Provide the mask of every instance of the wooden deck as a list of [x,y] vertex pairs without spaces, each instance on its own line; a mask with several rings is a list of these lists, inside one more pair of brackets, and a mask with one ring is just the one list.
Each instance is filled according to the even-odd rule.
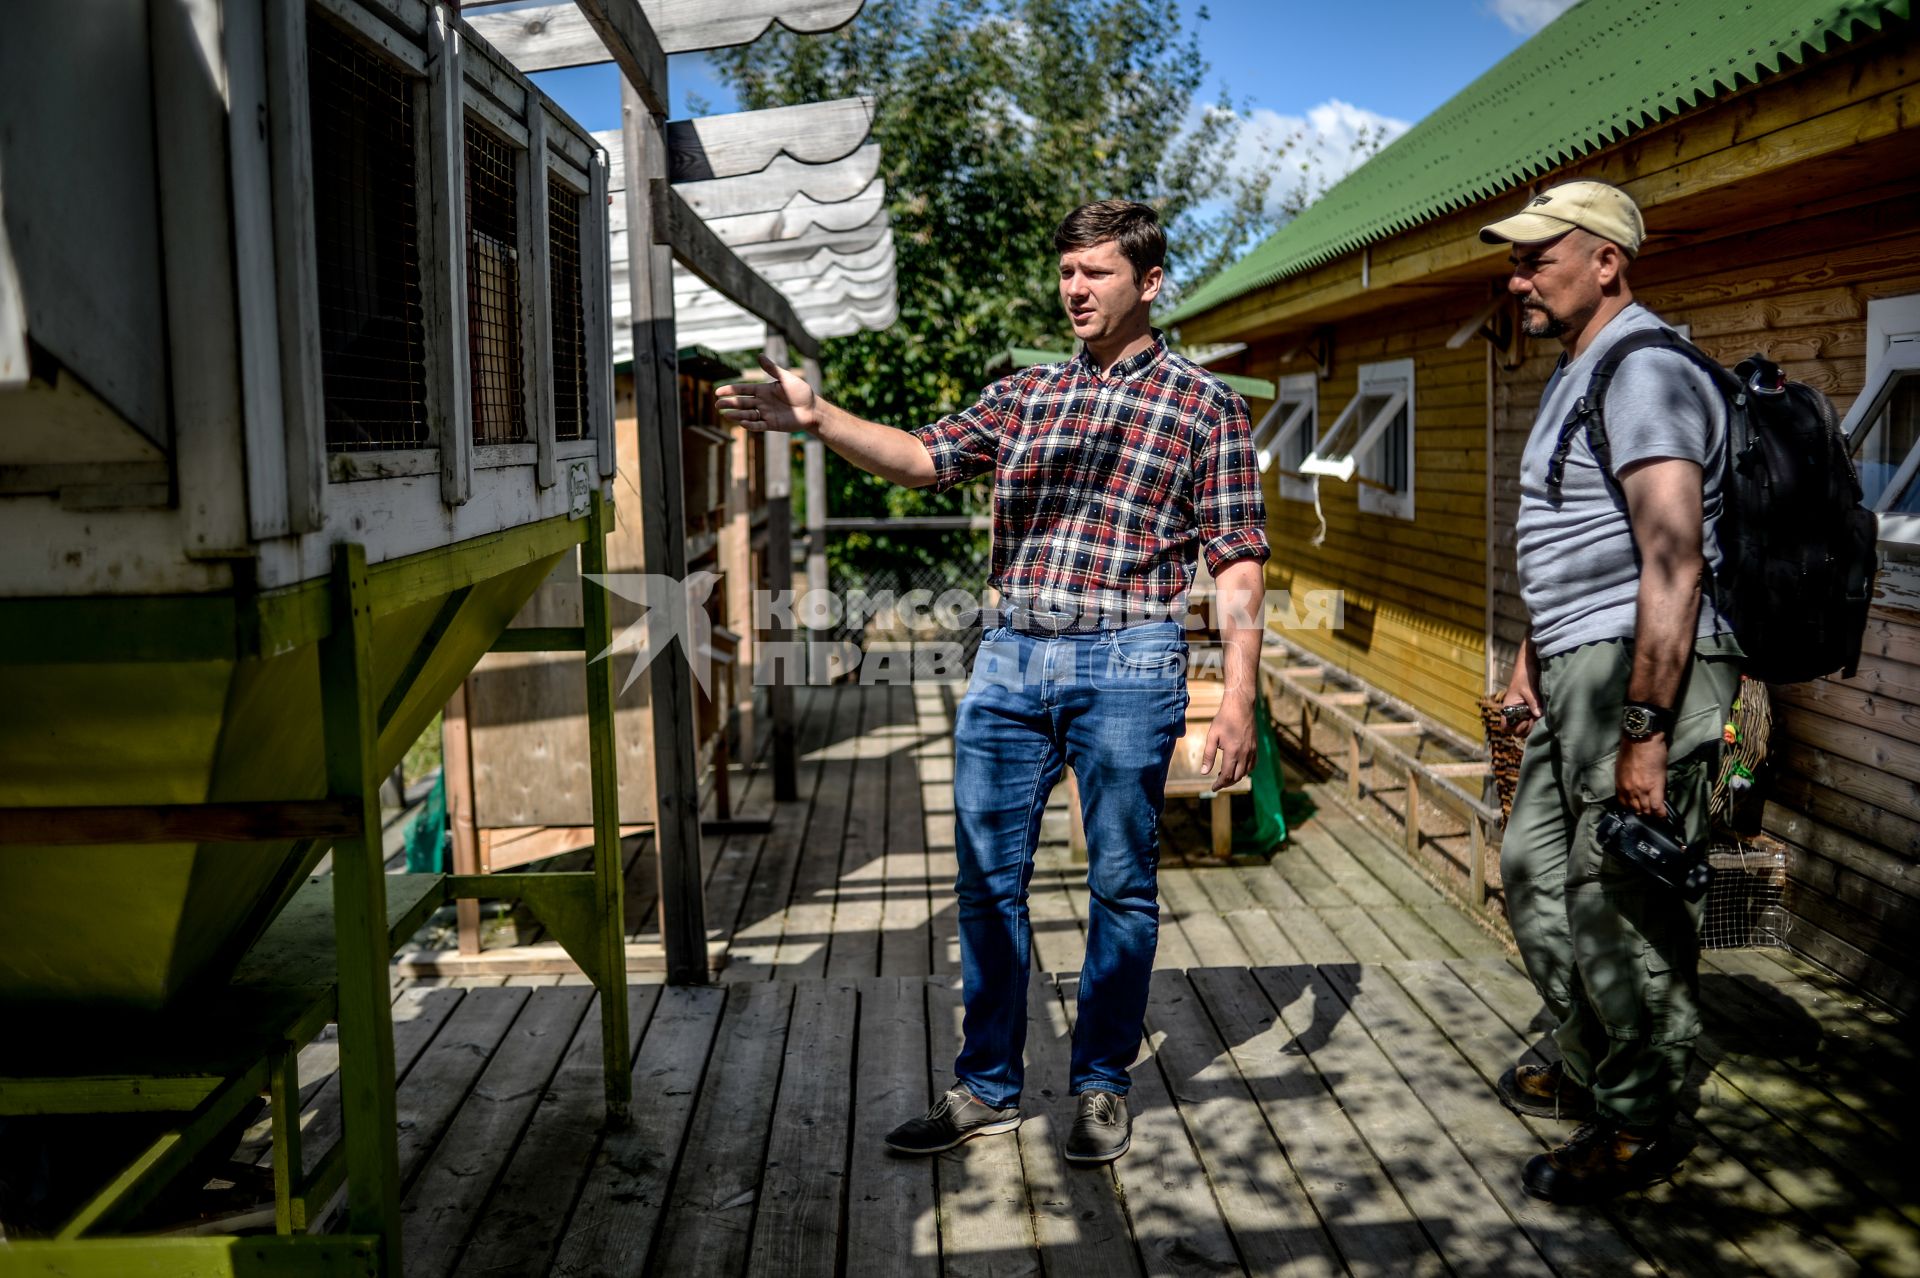
[[[554,976],[395,983],[408,1274],[898,1275],[903,1274],[1920,1274],[1920,1192],[1901,1151],[1911,1126],[1914,1050],[1894,1018],[1830,986],[1780,951],[1709,954],[1695,1154],[1674,1182],[1603,1209],[1551,1209],[1520,1192],[1519,1166],[1568,1127],[1512,1117],[1490,1090],[1500,1070],[1536,1045],[1538,1000],[1510,960],[1329,794],[1270,866],[1163,865],[1164,924],[1145,1047],[1134,1076],[1135,1149],[1111,1168],[1071,1170],[1058,1151],[1072,1109],[1064,1079],[1086,905],[1080,872],[1066,861],[1064,813],[1052,813],[1032,893],[1036,962],[1025,1123],[1017,1134],[976,1141],[931,1161],[889,1157],[880,1137],[947,1084],[961,1016],[951,901],[950,691],[928,686],[803,693],[802,801],[778,808],[770,831],[710,847],[709,916],[727,951],[719,982],[703,988],[633,987],[635,1126],[602,1132],[598,1032],[589,989]],[[310,1157],[339,1126],[325,1043],[302,1057]],[[1203,823],[1174,812],[1168,838],[1205,851]]]

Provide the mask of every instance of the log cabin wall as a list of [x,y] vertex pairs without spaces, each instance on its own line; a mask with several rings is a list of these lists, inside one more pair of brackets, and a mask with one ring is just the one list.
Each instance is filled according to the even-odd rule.
[[[1319,383],[1318,424],[1323,433],[1357,393],[1361,366],[1411,358],[1414,362],[1414,519],[1361,510],[1359,484],[1321,478],[1318,491],[1328,530],[1321,546],[1311,544],[1317,524],[1313,503],[1284,496],[1278,465],[1263,476],[1272,554],[1267,568],[1268,588],[1292,591],[1297,602],[1310,590],[1339,590],[1344,596],[1342,628],[1289,630],[1290,638],[1474,740],[1482,735],[1476,704],[1485,683],[1485,623],[1487,355],[1479,342],[1449,351],[1445,341],[1484,299],[1483,289],[1424,298],[1422,305],[1332,326],[1330,374]],[[1286,376],[1314,368],[1310,356],[1282,359],[1299,341],[1256,343],[1245,365],[1259,376]]]

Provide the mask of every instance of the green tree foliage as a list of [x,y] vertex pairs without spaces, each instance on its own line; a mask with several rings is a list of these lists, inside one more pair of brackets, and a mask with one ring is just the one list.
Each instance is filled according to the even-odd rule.
[[[909,428],[971,403],[985,383],[989,357],[1011,344],[1069,349],[1072,340],[1058,300],[1051,232],[1065,213],[1088,201],[1122,195],[1154,205],[1168,231],[1172,288],[1206,278],[1284,218],[1302,197],[1274,200],[1292,141],[1277,146],[1260,166],[1229,166],[1242,118],[1230,100],[1199,108],[1194,98],[1208,68],[1175,0],[869,0],[856,21],[839,33],[801,37],[777,28],[753,44],[711,55],[746,110],[866,94],[878,99],[874,138],[880,145],[898,259],[899,321],[888,329],[827,342],[822,361],[828,395],[861,416]],[[948,513],[987,504],[982,483],[941,495],[894,489],[835,460],[830,460],[830,507],[836,515]],[[915,559],[925,567],[970,557],[967,539],[849,539],[832,547],[841,567]]]

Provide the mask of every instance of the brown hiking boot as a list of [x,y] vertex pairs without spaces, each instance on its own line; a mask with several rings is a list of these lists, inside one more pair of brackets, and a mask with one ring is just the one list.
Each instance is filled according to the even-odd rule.
[[1548,1065],[1518,1064],[1506,1071],[1498,1080],[1497,1089],[1504,1104],[1515,1113],[1549,1119],[1584,1120],[1592,1115],[1594,1108],[1591,1093],[1567,1076],[1563,1063],[1556,1061]]
[[1593,1203],[1645,1187],[1668,1177],[1684,1158],[1686,1150],[1667,1128],[1631,1128],[1605,1119],[1585,1123],[1563,1144],[1526,1162],[1522,1183],[1528,1195],[1558,1204]]

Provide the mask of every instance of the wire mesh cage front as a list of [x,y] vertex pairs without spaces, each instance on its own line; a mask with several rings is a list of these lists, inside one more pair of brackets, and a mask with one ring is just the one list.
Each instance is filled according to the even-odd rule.
[[554,394],[556,438],[561,441],[580,440],[591,437],[588,400],[584,297],[580,245],[580,202],[583,197],[557,179],[549,177],[549,252]]
[[1784,900],[1787,876],[1786,848],[1769,839],[1746,842],[1715,841],[1707,857],[1714,873],[1706,902],[1701,945],[1708,949],[1784,947],[1787,922]]
[[465,129],[468,268],[469,348],[473,437],[475,444],[506,444],[524,441],[527,436],[523,381],[518,265],[516,165],[514,152],[504,140],[469,119]]
[[406,449],[430,443],[426,396],[424,321],[420,269],[412,83],[400,71],[327,22],[315,20],[308,28],[309,74],[322,377],[328,451]]

